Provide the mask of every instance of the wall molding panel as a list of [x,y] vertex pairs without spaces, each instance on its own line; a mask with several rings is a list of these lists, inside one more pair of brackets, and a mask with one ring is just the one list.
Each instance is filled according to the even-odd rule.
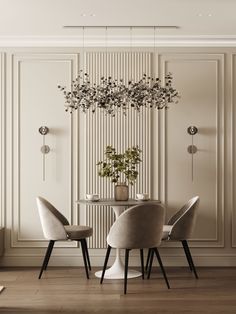
[[4,227],[5,225],[5,178],[5,166],[6,158],[5,160],[6,148],[5,135],[6,117],[5,112],[6,114],[6,105],[5,84],[5,53],[0,53],[0,124],[1,122],[0,129],[0,185],[1,183],[0,190],[0,207],[1,205],[0,212],[0,227]]
[[[113,43],[107,48],[70,46],[46,47],[12,47],[2,48],[0,52],[0,194],[0,226],[5,226],[5,254],[0,259],[0,266],[36,266],[41,264],[47,242],[43,236],[35,201],[37,194],[46,197],[74,224],[87,224],[93,227],[94,235],[89,240],[90,254],[93,266],[101,266],[104,260],[106,237],[114,220],[114,212],[108,207],[97,207],[78,205],[75,200],[85,198],[86,193],[97,193],[103,197],[113,197],[113,186],[108,179],[98,177],[96,163],[104,158],[104,150],[107,145],[113,145],[121,152],[130,146],[139,145],[143,152],[139,178],[136,185],[130,189],[130,196],[134,197],[137,192],[148,192],[151,197],[160,199],[168,207],[166,219],[187,200],[194,195],[200,195],[199,214],[193,238],[190,243],[193,257],[197,266],[236,266],[236,197],[234,191],[235,186],[236,130],[235,126],[236,47],[204,47],[194,48],[168,47],[167,42],[164,47],[135,45],[130,50],[130,45],[118,47]],[[64,111],[64,97],[57,87],[58,83],[69,88],[72,80],[77,76],[80,68],[89,73],[92,82],[98,82],[102,76],[137,80],[145,73],[164,79],[165,74],[170,71],[173,75],[173,84],[181,95],[180,103],[171,105],[168,111],[153,112],[143,109],[141,115],[130,109],[126,117],[119,115],[113,118],[100,112],[86,114],[77,111],[71,115]],[[54,266],[83,266],[82,254],[76,242],[58,242],[50,263]],[[186,260],[182,249],[178,243],[164,243],[160,250],[166,266],[186,266]],[[42,155],[40,151],[43,141],[37,129],[43,125],[49,126],[50,132],[45,138],[45,143],[52,149],[45,159],[46,173],[46,181],[42,179]],[[189,125],[196,125],[200,132],[192,139],[199,150],[193,157],[193,181],[191,176],[192,162],[186,148],[191,144],[192,137],[186,133]],[[139,266],[139,253],[134,251],[131,255],[131,264]]]
[[[62,185],[67,186],[65,190],[67,201],[63,206],[68,209],[65,214],[71,223],[77,220],[77,212],[73,210],[74,206],[72,198],[72,192],[71,179],[73,171],[72,164],[72,154],[73,150],[72,131],[73,125],[63,110],[63,105],[61,112],[56,113],[58,118],[65,121],[60,131],[57,123],[54,119],[49,117],[54,111],[58,111],[57,107],[57,103],[53,104],[54,99],[47,99],[46,95],[42,95],[41,102],[29,95],[28,89],[32,88],[37,95],[43,94],[47,84],[43,81],[47,79],[46,74],[52,70],[62,67],[61,71],[67,70],[66,76],[69,82],[76,75],[78,66],[78,56],[75,54],[40,54],[29,53],[25,54],[16,54],[12,55],[12,66],[13,72],[12,82],[13,86],[12,91],[12,123],[12,135],[13,133],[11,153],[13,157],[12,186],[12,206],[11,247],[28,247],[41,246],[45,241],[40,230],[40,236],[32,236],[28,230],[23,230],[26,226],[30,229],[27,225],[28,220],[26,211],[37,211],[32,216],[38,215],[35,202],[36,195],[46,196],[48,194],[47,190],[54,189],[49,185],[56,185],[59,180],[58,189],[63,191]],[[45,141],[52,149],[45,158],[45,182],[42,178],[43,164],[42,153],[39,151],[42,144],[42,135],[38,134],[38,130],[41,125],[47,125],[49,128],[49,133],[46,137]],[[33,178],[31,173],[27,171],[28,166],[34,169],[35,165],[38,169],[34,183],[34,203],[31,199],[31,206],[28,207],[27,192],[26,183],[28,186]],[[67,173],[64,178],[65,182],[57,177],[64,174],[56,167],[52,165],[59,162],[63,159],[61,150],[64,143],[67,150],[66,156],[68,160],[66,161]],[[57,82],[53,85],[53,75],[52,73],[48,83],[53,87],[52,93],[54,97],[59,99],[59,91],[57,88]],[[29,114],[31,114],[31,119],[34,119],[34,111],[36,111],[38,122],[34,124],[29,121]],[[35,158],[33,161],[30,156],[30,140],[35,154]],[[62,134],[63,141],[61,144],[58,138],[60,134],[59,130]],[[38,216],[34,223],[37,221],[37,228],[40,229]],[[61,243],[62,246],[70,246],[70,244]],[[53,167],[54,173],[48,171]],[[29,143],[25,142],[28,135]],[[36,77],[42,75],[41,80]],[[58,150],[58,157],[54,154]],[[38,146],[32,144],[37,142]],[[31,139],[31,132],[34,136]],[[68,134],[63,136],[63,132]],[[34,102],[36,107],[34,110]],[[32,164],[36,161],[36,165]]]
[[236,171],[235,165],[236,147],[235,143],[236,137],[235,131],[236,132],[235,124],[236,118],[235,116],[236,112],[235,108],[236,104],[236,91],[235,93],[236,85],[236,78],[235,80],[236,74],[236,53],[231,54],[231,100],[233,112],[232,115],[232,127],[233,125],[232,134],[232,164],[233,162],[232,169],[232,206],[233,204],[232,208],[231,219],[232,217],[231,226],[231,244],[234,249],[236,246],[236,211],[235,207],[236,203],[235,188],[236,187],[235,182],[235,169]]
[[[174,78],[178,80],[182,73],[178,75],[178,71],[186,72],[186,77],[179,80],[183,80],[183,86],[187,86],[187,80],[192,80],[188,98],[184,95],[180,101],[184,107],[181,112],[181,104],[174,106],[167,112],[162,117],[164,121],[162,123],[164,131],[161,144],[162,164],[163,169],[162,174],[162,201],[169,206],[177,205],[173,199],[177,200],[178,196],[171,187],[170,181],[174,180],[178,181],[178,175],[172,176],[173,169],[172,162],[176,163],[178,159],[171,160],[172,156],[175,155],[182,161],[182,180],[185,181],[186,191],[179,191],[178,194],[184,196],[183,200],[195,195],[203,195],[202,185],[207,192],[205,198],[201,197],[198,220],[200,224],[204,225],[204,213],[202,208],[208,206],[211,211],[211,221],[215,220],[215,228],[212,228],[211,234],[204,236],[204,230],[198,230],[194,235],[192,242],[192,246],[197,247],[224,247],[224,135],[224,54],[167,54],[159,55],[160,65],[160,76],[163,78],[169,72],[173,73]],[[187,127],[191,125],[197,125],[199,132],[194,137],[195,145],[199,144],[198,151],[193,158],[193,175],[196,178],[191,178],[190,172],[191,164],[191,159],[187,157],[187,147],[191,142],[191,136],[187,134]],[[207,92],[199,82],[203,72],[207,69],[209,77],[214,83],[212,87],[211,99],[208,97]],[[206,171],[201,171],[202,164],[201,152],[204,153],[209,161],[208,167],[209,171],[209,184],[206,183],[207,178]],[[196,96],[197,92],[200,95],[205,93],[205,99],[200,100],[200,102],[205,102],[204,107],[197,103],[191,104],[191,94]],[[201,121],[198,113],[199,111],[203,116],[207,105],[210,116],[214,116],[213,120],[208,119]],[[182,138],[182,142],[185,142],[187,146],[181,145],[175,147],[171,141],[175,141],[179,134]],[[208,198],[211,192],[215,200],[215,204],[208,204]],[[177,132],[174,126],[172,131],[173,121],[184,130]],[[210,130],[212,143],[205,143],[207,132],[210,136]],[[207,189],[211,184],[215,186],[213,191]],[[214,163],[215,158],[215,168],[211,169],[210,164]],[[184,117],[184,111],[188,112],[188,116]],[[209,125],[213,125],[208,132]],[[187,99],[185,104],[184,96]],[[215,132],[215,137],[211,134]],[[198,174],[202,172],[202,177]],[[191,105],[191,114],[189,108]],[[215,175],[210,173],[214,171]],[[189,72],[189,79],[187,76]]]

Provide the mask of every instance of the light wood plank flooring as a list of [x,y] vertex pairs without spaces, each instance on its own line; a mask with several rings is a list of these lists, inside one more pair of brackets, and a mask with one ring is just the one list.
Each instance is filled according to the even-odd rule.
[[90,280],[86,280],[83,268],[49,268],[43,275],[41,280],[37,279],[39,268],[1,268],[0,273],[0,284],[7,287],[0,295],[0,313],[36,313],[40,314],[53,313],[101,313],[105,314],[122,313],[183,313],[215,313],[236,313],[236,268],[198,268],[199,280],[196,280],[187,268],[166,268],[171,287],[168,291],[158,268],[154,269],[150,280],[138,278],[128,280],[128,295],[123,295],[123,280],[104,280],[103,286],[99,284],[99,279],[94,276],[94,272],[99,268],[93,268]]

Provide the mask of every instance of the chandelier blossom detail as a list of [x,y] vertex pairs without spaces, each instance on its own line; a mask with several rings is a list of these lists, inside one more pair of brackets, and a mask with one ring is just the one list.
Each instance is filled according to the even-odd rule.
[[167,109],[169,104],[174,103],[178,103],[178,99],[180,98],[178,91],[172,87],[172,77],[171,73],[167,74],[165,78],[164,86],[162,86],[160,78],[153,78],[144,74],[142,78],[137,82],[130,80],[126,86],[123,79],[114,79],[110,76],[107,78],[101,77],[99,83],[91,83],[89,75],[86,73],[83,74],[81,69],[79,76],[76,79],[72,81],[71,90],[67,91],[65,86],[58,85],[58,88],[64,93],[66,111],[71,113],[79,108],[84,112],[90,110],[94,113],[98,108],[104,110],[107,115],[115,116],[117,111],[122,111],[125,116],[127,111],[131,107],[138,111],[144,107],[146,108]]

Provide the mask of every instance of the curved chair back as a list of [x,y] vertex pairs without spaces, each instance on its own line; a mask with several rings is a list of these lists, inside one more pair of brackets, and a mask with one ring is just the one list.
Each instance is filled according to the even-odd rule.
[[49,240],[67,240],[67,234],[65,230],[64,225],[69,225],[69,223],[67,219],[50,203],[45,199],[41,197],[37,197],[36,200],[43,231],[44,235],[45,238]]
[[195,225],[197,209],[199,204],[199,196],[196,196],[191,199],[173,216],[172,216],[168,222],[168,225],[172,225],[173,226],[169,235],[169,238],[173,240],[185,240],[189,239],[193,231]]
[[130,208],[121,214],[115,222],[111,228],[107,238],[107,242],[111,247],[116,248],[136,249],[143,248],[150,248],[159,246],[161,242],[164,220],[165,210],[163,206],[159,204],[141,204]]

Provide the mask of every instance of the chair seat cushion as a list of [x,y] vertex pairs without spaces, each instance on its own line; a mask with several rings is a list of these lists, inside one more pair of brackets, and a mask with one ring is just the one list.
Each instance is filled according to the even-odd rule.
[[93,230],[92,228],[88,226],[84,226],[80,225],[81,226],[75,225],[68,225],[64,226],[65,229],[69,239],[76,240],[83,239],[91,236],[93,232]]
[[163,227],[163,231],[162,240],[167,240],[169,235],[171,231],[173,226],[171,225],[164,225]]

